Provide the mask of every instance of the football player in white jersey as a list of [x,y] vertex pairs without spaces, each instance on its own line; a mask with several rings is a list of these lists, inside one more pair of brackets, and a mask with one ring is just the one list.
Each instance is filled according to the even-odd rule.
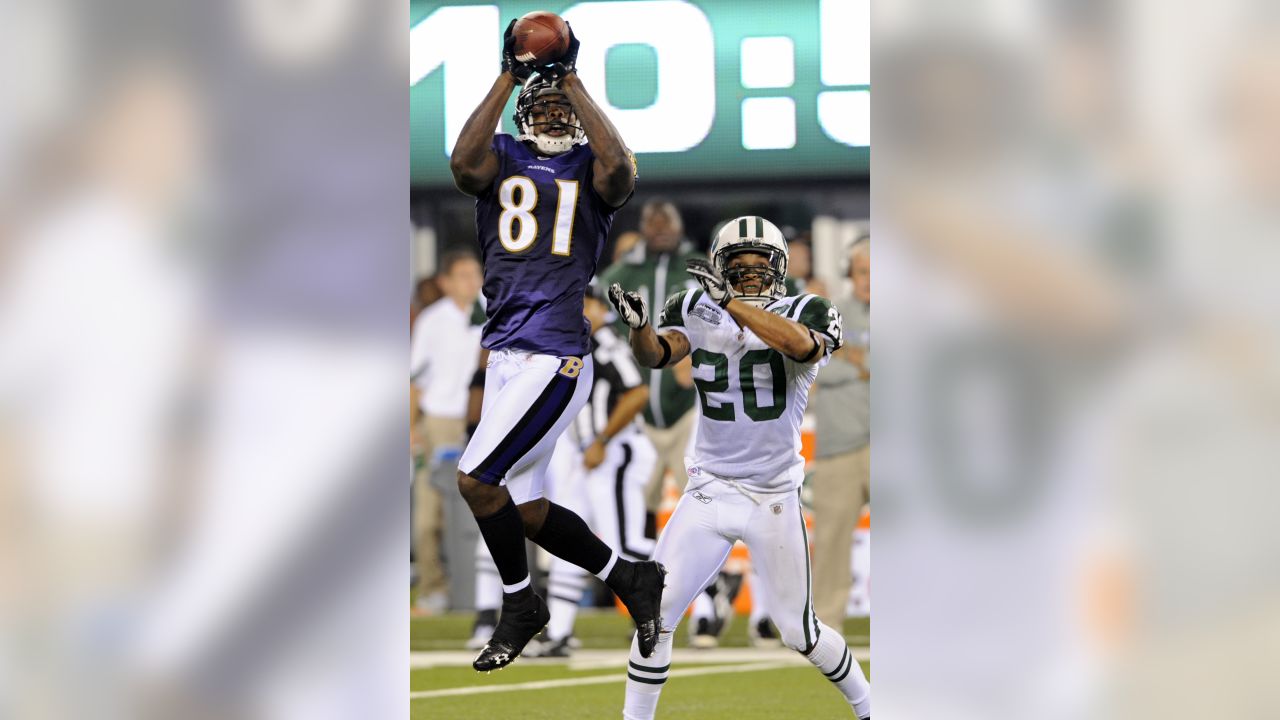
[[756,215],[728,221],[712,241],[711,262],[695,258],[687,264],[703,289],[678,292],[667,301],[656,332],[641,297],[614,284],[609,289],[609,297],[630,328],[629,341],[640,364],[659,368],[691,355],[700,405],[694,455],[688,459],[689,483],[655,548],[654,557],[670,571],[663,595],[659,641],[648,659],[632,644],[623,717],[627,720],[651,720],[669,670],[674,630],[692,599],[715,578],[736,540],[745,542],[761,581],[761,591],[784,643],[804,656],[836,686],[859,718],[870,718],[870,689],[864,674],[846,645],[841,631],[821,623],[813,613],[808,540],[798,493],[804,475],[800,429],[810,386],[832,352],[842,344],[840,313],[824,298],[808,294],[785,298],[786,242],[776,225]]

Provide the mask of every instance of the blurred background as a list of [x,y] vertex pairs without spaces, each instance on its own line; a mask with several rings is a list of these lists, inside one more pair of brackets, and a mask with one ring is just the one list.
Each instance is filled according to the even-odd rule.
[[1275,716],[1280,698],[1256,668],[1277,665],[1276,539],[1270,509],[1276,496],[1277,215],[1280,186],[1275,128],[1280,88],[1273,80],[1280,27],[1273,2],[1184,3],[1048,0],[1039,2],[879,3],[873,11],[876,279],[873,488],[876,498],[875,694],[878,718],[1252,717]]
[[402,488],[409,443],[403,432],[404,308],[408,99],[404,88],[406,7],[401,2],[196,2],[44,0],[5,3],[0,28],[4,55],[0,129],[0,588],[0,716],[15,718],[295,718],[394,717],[407,695],[403,563],[395,561],[410,528]]

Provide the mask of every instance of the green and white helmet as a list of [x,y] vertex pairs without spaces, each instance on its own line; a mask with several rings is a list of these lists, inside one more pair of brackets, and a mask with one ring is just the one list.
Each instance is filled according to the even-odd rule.
[[718,230],[713,240],[710,252],[713,265],[731,286],[737,285],[745,271],[728,269],[728,262],[734,255],[744,252],[751,252],[764,255],[768,258],[769,268],[764,270],[763,289],[761,295],[735,295],[736,299],[762,307],[786,294],[785,279],[788,262],[788,252],[786,240],[782,233],[774,224],[760,216],[741,216],[728,221]]

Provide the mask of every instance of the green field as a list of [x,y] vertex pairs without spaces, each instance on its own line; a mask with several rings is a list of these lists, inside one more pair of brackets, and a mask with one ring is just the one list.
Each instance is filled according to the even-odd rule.
[[[611,612],[583,612],[575,629],[584,647],[568,660],[521,659],[507,669],[487,675],[477,674],[468,666],[473,653],[460,649],[471,630],[471,615],[460,614],[412,621],[411,717],[415,720],[461,720],[508,717],[524,720],[621,717],[630,620]],[[683,624],[677,634],[671,675],[664,689],[657,717],[695,720],[755,720],[849,718],[853,714],[829,682],[793,651],[748,648],[745,619],[739,617],[723,638],[719,651],[689,651]],[[866,619],[848,621],[843,631],[853,650],[865,650],[869,629]],[[861,663],[869,676],[869,664]]]

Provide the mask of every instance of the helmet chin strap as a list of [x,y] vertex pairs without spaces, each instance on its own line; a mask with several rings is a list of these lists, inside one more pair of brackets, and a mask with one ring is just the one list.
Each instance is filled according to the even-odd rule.
[[747,294],[734,289],[734,299],[757,307],[764,308],[780,296],[772,290],[774,284],[770,284],[760,289],[757,294]]
[[[730,282],[735,294],[734,299],[763,308],[775,300],[785,296],[784,278],[768,270],[762,281],[735,281],[730,277]],[[746,294],[736,289],[740,285],[746,286],[747,282],[759,282],[760,288],[757,294]]]
[[545,133],[540,133],[531,137],[536,147],[543,153],[549,155],[555,155],[562,154],[572,148],[575,141],[574,133],[566,133],[565,135],[558,137],[551,136]]
[[774,300],[773,296],[760,295],[734,295],[733,299],[762,308]]

